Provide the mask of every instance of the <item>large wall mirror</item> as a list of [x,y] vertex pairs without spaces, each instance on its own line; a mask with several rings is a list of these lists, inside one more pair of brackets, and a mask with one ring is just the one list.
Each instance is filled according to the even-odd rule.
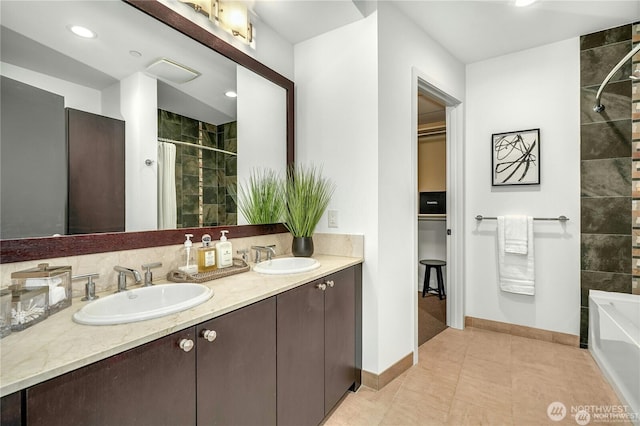
[[[2,193],[14,198],[3,199],[1,263],[180,243],[186,228],[196,233],[216,232],[216,228],[230,229],[232,238],[284,231],[282,225],[245,226],[236,211],[235,187],[257,166],[283,170],[293,161],[293,83],[157,1],[126,0],[97,2],[3,1],[1,5],[1,45],[3,107],[11,97],[33,92],[35,97],[53,95],[49,102],[61,102],[68,115],[59,125],[56,113],[48,118],[28,105],[11,117],[13,131],[2,129]],[[125,194],[123,231],[50,237],[55,234],[80,234],[67,228],[69,209],[67,190],[71,187],[71,158],[67,158],[65,136],[69,109],[124,122],[124,188],[115,188],[115,182],[107,188]],[[175,204],[167,211],[176,210],[174,223],[163,224],[162,175],[168,162],[161,147],[172,145],[174,169],[168,173],[177,188]],[[98,33],[95,39],[81,39],[69,32],[69,25],[80,22]],[[81,172],[91,174],[108,158],[94,155]],[[20,137],[23,129],[38,128],[43,136],[32,142]],[[224,95],[235,90],[237,99]],[[17,218],[13,224],[5,221],[11,217]]]

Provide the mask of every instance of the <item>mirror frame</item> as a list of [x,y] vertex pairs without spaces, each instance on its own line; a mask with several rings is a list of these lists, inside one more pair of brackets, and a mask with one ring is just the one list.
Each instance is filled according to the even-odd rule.
[[[218,235],[220,230],[229,229],[229,238],[237,238],[288,232],[282,223],[267,225],[240,225],[148,231],[91,234],[0,240],[0,264],[34,260],[154,247],[181,244],[185,233],[193,233],[195,241],[204,233]],[[189,37],[285,89],[286,93],[286,123],[287,165],[293,164],[295,159],[294,146],[294,83],[285,77],[186,18],[154,0],[121,0]]]

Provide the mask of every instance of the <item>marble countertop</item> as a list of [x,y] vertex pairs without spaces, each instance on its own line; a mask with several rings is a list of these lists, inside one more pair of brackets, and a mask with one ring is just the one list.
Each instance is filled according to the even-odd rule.
[[310,272],[292,275],[264,275],[251,271],[203,283],[214,290],[214,296],[206,302],[188,310],[154,319],[126,324],[99,326],[80,325],[72,321],[72,315],[87,303],[73,298],[72,306],[21,332],[15,332],[0,341],[0,396],[4,396],[162,337],[275,295],[362,262],[363,258],[323,255],[313,255],[321,264],[320,268]]

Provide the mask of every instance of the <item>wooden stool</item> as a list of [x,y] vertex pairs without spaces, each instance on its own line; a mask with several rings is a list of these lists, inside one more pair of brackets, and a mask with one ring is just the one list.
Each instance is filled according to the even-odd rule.
[[[441,301],[446,295],[444,284],[442,271],[442,267],[446,265],[446,262],[441,260],[425,259],[418,262],[426,267],[423,288],[422,297],[425,297],[428,292],[433,292],[438,295]],[[430,268],[435,268],[437,277],[437,288],[433,288],[429,287],[430,275]]]

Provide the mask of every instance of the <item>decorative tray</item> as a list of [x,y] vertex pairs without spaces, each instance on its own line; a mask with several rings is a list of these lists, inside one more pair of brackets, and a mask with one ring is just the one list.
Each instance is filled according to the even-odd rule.
[[245,261],[239,258],[233,258],[233,262],[232,266],[227,267],[208,272],[191,274],[178,270],[172,270],[167,275],[167,280],[177,282],[201,283],[249,271],[250,267]]

